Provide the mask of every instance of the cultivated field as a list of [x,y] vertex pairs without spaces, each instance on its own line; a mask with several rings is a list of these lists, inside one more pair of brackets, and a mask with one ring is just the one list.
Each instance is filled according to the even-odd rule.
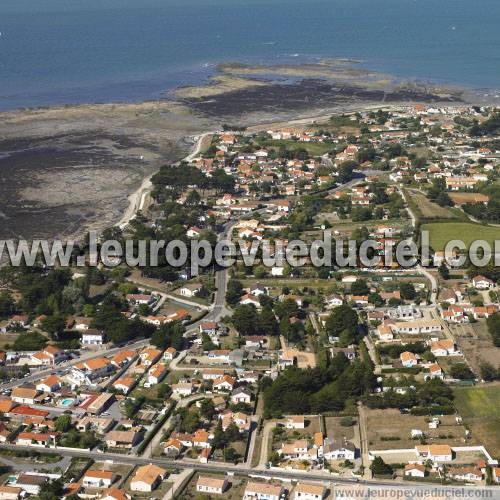
[[500,456],[500,433],[498,432],[500,428],[500,384],[496,383],[484,387],[464,388],[456,388],[454,392],[455,396],[455,405],[460,414],[464,419],[465,423],[472,433],[473,439],[482,442],[490,453],[494,456]]
[[422,231],[429,231],[430,245],[436,251],[444,250],[447,243],[452,240],[460,239],[469,247],[472,242],[476,240],[485,240],[492,246],[495,239],[500,240],[500,228],[485,226],[478,224],[463,222],[447,222],[445,223],[435,223],[425,224],[421,226]]

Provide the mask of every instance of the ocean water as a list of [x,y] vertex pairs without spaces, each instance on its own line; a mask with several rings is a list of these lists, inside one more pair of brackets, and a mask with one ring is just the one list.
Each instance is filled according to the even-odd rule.
[[500,0],[0,0],[0,110],[65,103],[132,101],[156,98],[166,91],[180,85],[201,82],[219,62],[232,61],[255,63],[301,62],[326,58],[350,58],[362,60],[365,67],[404,77],[467,85],[475,88],[500,89]]

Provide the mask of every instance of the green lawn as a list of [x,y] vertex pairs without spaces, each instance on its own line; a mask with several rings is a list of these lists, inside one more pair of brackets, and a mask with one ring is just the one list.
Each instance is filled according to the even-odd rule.
[[485,226],[478,224],[463,222],[448,222],[444,223],[436,223],[424,224],[420,227],[422,231],[429,231],[430,245],[436,251],[444,250],[447,243],[452,240],[462,240],[468,248],[472,242],[476,240],[485,240],[490,244],[493,250],[494,240],[500,240],[500,228]]
[[500,385],[496,384],[485,387],[459,387],[454,390],[455,400],[455,405],[459,412],[464,418],[471,417],[500,417]]

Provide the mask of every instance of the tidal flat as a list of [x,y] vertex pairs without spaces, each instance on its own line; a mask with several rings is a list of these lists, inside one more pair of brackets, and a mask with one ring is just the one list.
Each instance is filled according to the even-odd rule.
[[463,90],[402,81],[364,70],[347,62],[330,62],[297,66],[245,66],[236,64],[221,66],[211,80],[199,87],[185,87],[165,95],[165,99],[140,103],[94,104],[18,110],[0,114],[0,238],[52,238],[79,237],[90,229],[101,230],[118,222],[129,204],[128,196],[139,188],[142,182],[162,165],[177,161],[187,156],[198,134],[220,130],[223,123],[254,127],[294,121],[381,106],[392,106],[420,102],[462,105],[467,98]]

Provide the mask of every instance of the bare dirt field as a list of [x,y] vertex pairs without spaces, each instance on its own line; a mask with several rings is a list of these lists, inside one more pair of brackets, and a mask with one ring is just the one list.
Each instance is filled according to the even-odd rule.
[[480,365],[485,362],[489,363],[496,367],[500,367],[500,348],[495,346],[487,329],[486,323],[483,319],[477,322],[463,325],[450,325],[450,329],[454,336],[460,349],[466,358],[475,374],[480,376]]

